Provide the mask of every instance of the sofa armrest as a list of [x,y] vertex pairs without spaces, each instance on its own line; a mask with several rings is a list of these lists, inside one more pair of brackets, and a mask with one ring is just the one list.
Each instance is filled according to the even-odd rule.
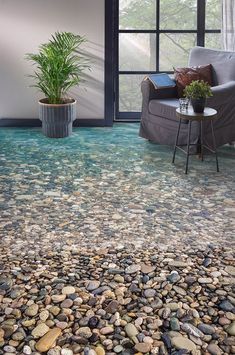
[[142,100],[142,112],[148,111],[148,109],[149,101],[155,99],[177,98],[177,91],[176,87],[165,88],[155,89],[153,85],[150,80],[146,79],[144,79],[141,84]]
[[207,99],[207,105],[211,107],[219,107],[227,103],[235,100],[235,81],[231,81],[224,84],[212,87],[211,89],[212,89],[213,96]]

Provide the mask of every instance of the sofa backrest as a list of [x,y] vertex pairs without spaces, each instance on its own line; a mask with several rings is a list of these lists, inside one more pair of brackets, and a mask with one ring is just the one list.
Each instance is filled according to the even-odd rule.
[[213,81],[214,85],[218,85],[223,84],[229,81],[235,80],[235,52],[224,51],[220,50],[209,49],[202,47],[195,47],[190,51],[189,60],[189,66],[195,66],[208,64],[212,64],[213,70]]

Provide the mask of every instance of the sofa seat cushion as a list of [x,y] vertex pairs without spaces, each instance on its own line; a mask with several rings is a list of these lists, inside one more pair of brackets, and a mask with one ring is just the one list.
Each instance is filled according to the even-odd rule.
[[149,112],[153,115],[159,116],[165,118],[169,120],[178,121],[177,117],[176,116],[176,108],[179,107],[179,103],[178,99],[172,98],[173,99],[151,100],[150,99],[149,106]]

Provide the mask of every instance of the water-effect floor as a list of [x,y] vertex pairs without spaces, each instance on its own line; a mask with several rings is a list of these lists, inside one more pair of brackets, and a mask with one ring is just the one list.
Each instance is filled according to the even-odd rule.
[[190,157],[189,174],[184,174],[185,155],[177,153],[175,166],[171,164],[172,148],[153,144],[138,137],[138,124],[117,124],[112,128],[75,128],[72,137],[64,139],[49,139],[43,136],[39,128],[2,128],[0,132],[0,233],[6,245],[13,242],[15,247],[46,248],[54,242],[60,245],[68,241],[84,246],[122,244],[133,243],[138,246],[157,243],[163,246],[169,245],[215,243],[231,243],[235,226],[234,222],[235,204],[235,147],[226,146],[219,149],[220,174],[216,172],[214,156],[210,155],[202,162],[195,157]]

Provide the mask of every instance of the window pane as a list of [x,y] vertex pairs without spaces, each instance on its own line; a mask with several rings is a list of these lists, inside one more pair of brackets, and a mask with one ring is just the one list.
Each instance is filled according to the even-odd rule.
[[189,53],[191,48],[196,45],[197,40],[196,39],[196,34],[184,34],[180,33],[172,34],[170,33],[160,34],[160,71],[172,71],[174,67],[182,67],[188,65],[188,61]]
[[206,0],[206,29],[221,29],[222,15],[222,9],[221,0]]
[[139,71],[151,71],[156,69],[156,63],[155,65],[156,57],[156,34],[151,34],[121,33],[119,36],[119,70],[125,70],[132,71],[130,70]]
[[141,89],[140,85],[142,80],[144,76],[142,75],[120,75],[119,78],[119,111],[124,112],[137,112],[141,111],[141,106],[142,100]]
[[197,0],[160,0],[160,27],[161,29],[193,30],[197,28]]
[[222,35],[219,33],[206,33],[205,36],[205,47],[215,49],[222,49]]
[[119,0],[119,25],[120,29],[156,29],[156,0]]

